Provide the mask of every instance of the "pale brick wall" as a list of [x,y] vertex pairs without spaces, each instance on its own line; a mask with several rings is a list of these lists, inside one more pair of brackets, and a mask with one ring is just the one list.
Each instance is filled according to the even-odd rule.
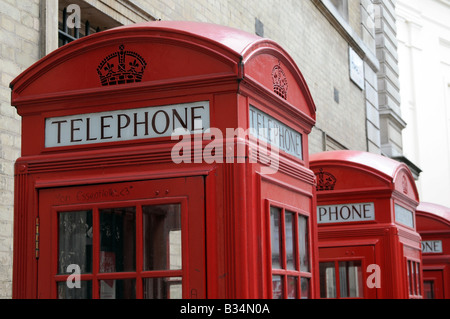
[[15,110],[10,104],[11,92],[9,88],[9,82],[39,58],[39,0],[0,0],[0,82],[0,193],[0,298],[10,298],[12,293],[13,226],[14,178],[14,162],[20,155],[21,121]]
[[[143,1],[133,0],[138,3],[155,17],[164,20],[189,20],[209,22],[235,27],[255,34],[255,18],[259,19],[264,25],[264,36],[273,39],[290,53],[298,65],[305,78],[317,107],[317,125],[310,137],[310,149],[312,153],[323,151],[323,130],[341,144],[350,149],[367,150],[365,115],[365,94],[349,80],[348,57],[348,44],[310,0],[294,1],[250,0],[244,2],[229,0],[207,0],[189,1],[169,0]],[[357,35],[361,35],[361,13],[359,1],[351,0],[349,4],[349,22]],[[338,105],[334,100],[334,88],[338,89],[341,97]]]
[[361,38],[363,38],[363,31],[361,25],[363,21],[363,12],[361,7],[366,5],[366,3],[372,1],[370,0],[364,0],[360,1],[356,0],[348,0],[349,20],[349,24],[356,34]]
[[381,115],[380,119],[381,133],[381,145],[383,154],[390,157],[400,157],[403,155],[402,132],[407,123],[402,119],[400,107],[401,103],[397,46],[398,46],[395,9],[396,0],[374,0],[379,9],[379,21],[376,30],[376,34],[377,56],[380,62],[380,72],[378,72],[378,91],[380,111]]
[[[378,91],[377,70],[373,70],[366,62],[364,66],[365,84],[366,106],[366,115],[367,119],[366,123],[367,127],[367,139],[368,151],[371,152],[381,154],[381,133],[379,108]],[[374,53],[376,52],[375,29],[379,16],[379,11],[377,5],[374,4],[374,0],[361,0],[361,35],[364,42]]]

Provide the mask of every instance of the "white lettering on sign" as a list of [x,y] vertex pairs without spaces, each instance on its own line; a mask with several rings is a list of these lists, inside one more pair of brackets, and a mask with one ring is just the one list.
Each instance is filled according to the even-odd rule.
[[356,222],[367,221],[371,221],[375,220],[375,210],[374,203],[357,203],[353,204],[346,204],[336,205],[318,206],[317,209],[318,224],[333,223]]
[[250,105],[249,112],[249,125],[250,133],[255,137],[269,144],[277,147],[281,150],[302,160],[303,160],[302,141],[302,134],[296,131],[269,115]]
[[432,241],[422,241],[422,252],[425,253],[443,253],[442,241],[440,240],[434,240]]
[[396,204],[395,207],[395,221],[401,224],[409,227],[414,228],[414,216],[413,212],[401,206]]
[[182,132],[201,133],[210,128],[210,122],[209,101],[150,107],[94,113],[48,118],[45,122],[45,148],[56,147],[132,140],[172,136],[175,131]]

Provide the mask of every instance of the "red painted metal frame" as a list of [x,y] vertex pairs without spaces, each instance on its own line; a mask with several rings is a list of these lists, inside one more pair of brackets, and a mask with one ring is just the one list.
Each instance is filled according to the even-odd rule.
[[[442,253],[423,253],[422,257],[423,261],[423,280],[436,280],[437,284],[435,289],[440,289],[435,291],[435,298],[450,299],[450,208],[444,206],[431,203],[427,203],[421,202],[416,211],[417,227],[418,231],[422,237],[422,241],[432,241],[437,240],[442,241]],[[439,279],[436,278],[439,272]]]
[[377,292],[376,289],[369,289],[366,284],[369,274],[365,271],[369,265],[375,263],[375,245],[364,245],[358,242],[356,246],[349,246],[345,245],[337,247],[333,247],[332,245],[328,245],[320,249],[319,250],[320,262],[335,262],[336,286],[336,299],[343,299],[340,295],[340,276],[338,275],[339,269],[338,263],[342,261],[361,261],[363,289],[363,297],[359,298],[352,298],[355,299],[376,299]]
[[[40,190],[41,220],[41,241],[40,245],[41,257],[44,261],[49,261],[39,267],[38,281],[43,282],[39,290],[39,298],[57,298],[55,282],[65,281],[70,275],[58,275],[57,267],[58,263],[57,256],[58,247],[57,216],[60,212],[91,209],[93,213],[93,261],[93,270],[91,274],[81,274],[81,280],[92,280],[93,286],[93,298],[99,298],[98,280],[136,278],[136,294],[138,298],[142,298],[142,278],[183,276],[183,296],[187,299],[192,288],[189,281],[195,279],[195,287],[199,298],[205,295],[205,278],[195,276],[196,272],[203,277],[205,272],[203,268],[205,254],[201,251],[205,245],[203,233],[204,233],[204,214],[203,203],[197,200],[203,198],[202,190],[197,190],[194,195],[192,185],[201,186],[204,182],[197,177],[197,181],[191,179],[188,188],[183,191],[177,184],[181,180],[166,180],[162,183],[174,193],[174,186],[178,188],[175,192],[185,192],[186,196],[178,197],[182,194],[157,196],[153,194],[144,199],[143,194],[148,193],[148,187],[160,186],[162,182],[156,181],[145,181],[146,188],[139,187],[140,181],[129,184],[139,192],[135,199],[96,201],[89,203],[55,203],[54,196],[62,192],[72,198],[82,191],[86,191],[86,187],[77,187],[70,190],[58,188]],[[167,204],[180,203],[181,207],[183,266],[182,270],[144,271],[141,266],[142,262],[143,241],[142,232],[142,206]],[[130,272],[99,273],[99,209],[136,206],[136,271]],[[196,261],[195,272],[188,259]],[[97,190],[110,184],[94,186]],[[197,199],[193,202],[188,204],[188,197]],[[192,247],[201,248],[199,253]]]
[[[245,144],[245,163],[189,163],[173,164],[171,151],[176,142],[168,138],[160,138],[47,148],[44,142],[45,118],[204,101],[210,101],[210,126],[225,132],[227,128],[248,128],[250,104],[303,135],[303,160],[280,151],[280,169],[271,178],[287,188],[296,188],[307,194],[297,207],[306,212],[313,212],[315,208],[313,173],[309,169],[308,136],[315,122],[315,106],[305,81],[290,55],[276,43],[235,29],[205,23],[159,21],[113,29],[82,38],[60,48],[37,62],[12,82],[12,103],[22,117],[22,156],[16,164],[13,298],[35,298],[39,296],[39,285],[37,281],[37,268],[44,260],[35,258],[35,222],[40,213],[38,207],[39,189],[152,180],[161,180],[179,177],[203,176],[205,181],[206,290],[208,298],[267,298],[271,283],[266,281],[268,268],[265,257],[269,254],[267,245],[261,245],[261,239],[268,235],[265,229],[267,221],[262,207],[261,187],[266,176],[260,173],[264,165],[249,161],[259,157],[249,150],[249,138],[232,137],[234,145]],[[110,54],[117,51],[122,44],[126,49],[140,54],[148,64],[140,82],[113,86],[102,86],[97,73],[98,64]],[[285,100],[274,92],[272,74],[275,66],[283,69],[290,89]],[[317,235],[312,227],[311,236],[312,251],[316,251]],[[314,282],[316,269],[313,262],[312,277]],[[311,214],[311,225],[315,216]],[[209,142],[203,140],[203,147]]]
[[[312,234],[312,219],[310,213],[300,210],[295,206],[286,205],[284,202],[278,202],[270,199],[266,199],[266,204],[265,204],[267,219],[270,220],[270,208],[274,207],[282,209],[280,223],[282,225],[281,230],[281,238],[286,239],[285,219],[286,211],[293,213],[294,217],[292,224],[295,226],[294,231],[294,239],[293,237],[294,245],[293,250],[295,257],[295,270],[291,270],[287,269],[286,260],[286,245],[282,242],[280,252],[282,263],[281,269],[274,269],[271,266],[272,271],[271,275],[278,275],[283,277],[284,285],[283,295],[287,297],[287,292],[288,288],[287,281],[288,276],[294,277],[298,279],[297,286],[297,294],[302,298],[309,299],[315,292],[312,288],[313,283],[311,273],[312,273],[314,258],[312,258],[312,243],[308,241],[308,257],[310,270],[308,273],[300,268],[300,248],[298,247],[299,239],[298,223],[299,215],[307,217],[308,223],[308,234]],[[304,297],[301,293],[301,278],[305,278],[309,279],[310,295]],[[268,235],[268,245],[271,247],[270,237]],[[272,261],[268,257],[268,264],[272,265]],[[266,233],[270,234],[271,230],[269,226]],[[268,277],[270,283],[272,280],[272,276]],[[276,198],[276,195],[272,195],[272,198]],[[273,299],[273,294],[271,296]]]
[[[357,203],[374,203],[375,215],[375,220],[341,223],[319,224],[319,248],[352,246],[364,242],[372,242],[375,248],[375,261],[381,270],[381,288],[377,289],[376,298],[383,299],[409,298],[408,290],[407,265],[406,259],[420,261],[421,255],[421,239],[415,228],[415,211],[419,201],[418,193],[411,173],[406,165],[376,154],[356,151],[333,151],[311,155],[310,164],[318,179],[318,190],[321,186],[319,178],[321,172],[332,174],[335,183],[331,189],[317,191],[317,206]],[[399,205],[407,209],[412,213],[413,227],[399,223],[395,218],[395,205]]]
[[[302,271],[302,269],[298,272],[302,278],[310,278],[310,298],[319,298],[318,257],[317,220],[314,212],[315,208],[315,194],[314,190],[309,191],[304,188],[300,179],[297,179],[295,183],[291,181],[285,182],[266,176],[260,176],[259,183],[261,186],[256,188],[261,189],[260,202],[260,211],[264,212],[265,218],[262,222],[261,238],[265,238],[266,247],[271,247],[270,222],[270,204],[274,204],[274,206],[291,210],[308,218],[309,238],[308,248],[310,253],[310,273]],[[263,279],[264,294],[263,298],[272,298],[272,274],[277,274],[277,271],[272,269],[271,249],[265,249],[262,258],[266,274]]]

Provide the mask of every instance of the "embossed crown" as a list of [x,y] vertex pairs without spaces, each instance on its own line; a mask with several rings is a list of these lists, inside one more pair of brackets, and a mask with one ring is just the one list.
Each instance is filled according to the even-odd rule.
[[272,73],[273,86],[274,92],[280,96],[285,99],[287,99],[288,87],[288,83],[287,78],[283,70],[280,65],[280,63],[273,68]]
[[97,68],[97,72],[100,78],[102,86],[141,82],[145,68],[146,68],[147,64],[142,56],[134,52],[124,50],[124,45],[119,45],[119,51],[113,53],[104,58]]
[[316,186],[317,191],[319,191],[334,190],[337,180],[331,173],[325,172],[324,173],[322,167],[316,175],[318,177],[317,184],[317,188]]

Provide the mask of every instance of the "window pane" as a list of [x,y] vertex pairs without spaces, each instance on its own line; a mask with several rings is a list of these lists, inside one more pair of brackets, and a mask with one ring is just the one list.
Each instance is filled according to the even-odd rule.
[[349,296],[348,290],[349,290],[348,284],[347,271],[346,266],[346,262],[339,262],[339,269],[340,295],[341,298],[348,298]]
[[340,15],[347,21],[348,21],[348,0],[331,0],[331,2],[336,8]]
[[420,282],[421,284],[420,268],[419,269],[420,264],[417,262],[415,262],[416,268],[416,279],[417,291],[417,295],[421,295],[421,291]]
[[407,274],[408,280],[409,286],[408,284],[409,290],[409,294],[412,295],[413,293],[413,285],[411,271],[411,261],[408,260],[407,263]]
[[272,276],[272,285],[273,299],[283,299],[284,284],[282,276]]
[[304,216],[300,215],[299,216],[299,223],[298,227],[299,239],[300,263],[300,270],[305,272],[309,272],[310,271],[309,254],[309,239],[308,241],[309,236],[308,229],[308,218]]
[[182,299],[182,277],[174,277],[168,278],[164,277],[162,278],[147,278],[143,279],[144,299]]
[[411,261],[410,260],[411,270],[411,274],[412,290],[411,294],[413,295],[417,295],[417,289],[416,278],[415,263]]
[[100,210],[100,251],[99,272],[118,272],[135,271],[136,230],[135,221],[136,221],[135,206],[128,208],[120,208],[104,209]]
[[100,299],[136,299],[136,279],[115,279],[117,280],[110,279],[112,280],[101,280],[99,283],[100,295]]
[[80,267],[81,273],[88,273],[92,272],[92,211],[78,211],[76,212],[63,212],[58,214],[58,228],[59,232],[58,247],[58,271],[61,275],[67,273],[67,267],[72,264],[78,265]]
[[363,281],[362,276],[361,261],[345,261],[343,262],[339,262],[339,270],[340,292],[340,298],[358,298],[363,297]]
[[92,282],[90,281],[80,281],[80,283],[81,287],[79,288],[73,287],[75,288],[69,288],[66,282],[66,281],[62,282],[58,282],[58,299],[92,299]]
[[310,279],[308,278],[301,278],[301,299],[309,299],[310,297]]
[[288,297],[288,299],[296,299],[298,298],[297,277],[289,276],[287,278]]
[[295,255],[294,251],[295,247],[295,234],[294,229],[295,231],[294,224],[294,213],[286,212],[285,217],[285,232],[286,236],[285,240],[286,246],[286,265],[287,269],[291,270],[295,270],[296,269],[295,260]]
[[434,299],[434,282],[432,281],[424,281],[424,298],[427,299]]
[[282,269],[281,256],[281,233],[280,229],[281,225],[281,208],[271,207],[270,210],[270,226],[271,236],[272,258],[272,268],[277,269]]
[[144,251],[144,270],[177,270],[182,269],[182,251],[181,218],[181,204],[172,204],[168,205],[143,206],[143,233],[144,243],[143,247]]
[[336,285],[335,266],[334,262],[324,262],[319,264],[320,287],[320,294],[321,298],[337,298],[336,291]]

